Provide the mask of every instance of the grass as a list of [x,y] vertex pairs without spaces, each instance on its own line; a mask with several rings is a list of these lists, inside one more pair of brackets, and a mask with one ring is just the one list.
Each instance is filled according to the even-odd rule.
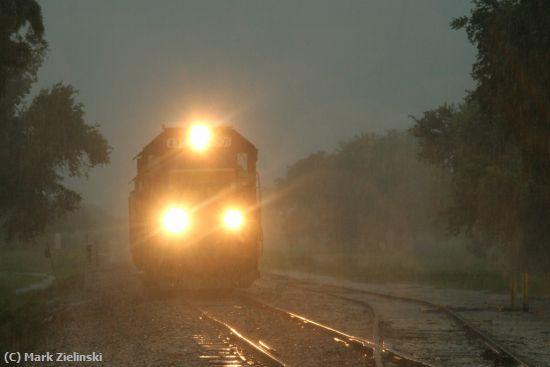
[[[401,282],[434,285],[432,286],[485,290],[501,293],[507,293],[509,289],[509,276],[498,269],[496,265],[488,260],[479,258],[471,254],[458,243],[448,243],[441,246],[422,246],[412,250],[365,251],[352,254],[346,253],[339,253],[303,248],[289,248],[279,249],[267,247],[262,258],[262,267],[275,269],[300,271],[323,275],[333,276],[344,279],[362,282]],[[530,292],[532,296],[545,296],[550,295],[550,276],[532,276],[530,278]]]
[[14,295],[16,290],[40,282],[47,276],[54,275],[58,282],[65,282],[83,274],[87,265],[87,260],[84,246],[75,245],[57,250],[51,250],[51,257],[46,257],[44,249],[34,247],[10,249],[0,249],[0,299],[6,296],[10,298]]
[[71,278],[68,278],[47,289],[34,291],[22,294],[14,295],[0,299],[0,352],[5,348],[12,350],[32,350],[39,345],[42,338],[47,337],[49,323],[55,314],[56,307],[62,302],[66,302],[69,296],[73,294],[75,290],[80,289],[79,282]]
[[[48,309],[56,298],[67,294],[81,286],[81,282],[87,263],[87,259],[84,246],[73,246],[51,251],[51,259],[45,256],[43,248],[33,247],[0,250],[0,336],[3,346],[9,346],[14,350],[20,349],[34,345],[45,332],[45,322],[44,318],[48,316]],[[56,276],[55,286],[44,290],[38,290],[22,294],[16,294],[16,290],[42,281],[46,275],[54,272]]]
[[42,280],[43,276],[21,273],[9,272],[5,271],[0,273],[0,289],[4,295],[12,293],[18,289],[25,288],[30,286]]
[[57,250],[51,250],[51,258],[46,257],[43,249],[37,248],[32,248],[4,249],[0,250],[0,290],[2,295],[11,294],[17,289],[39,282],[44,276],[39,275],[54,274],[59,281],[77,276],[84,271],[86,263],[86,255],[84,246],[72,246]]

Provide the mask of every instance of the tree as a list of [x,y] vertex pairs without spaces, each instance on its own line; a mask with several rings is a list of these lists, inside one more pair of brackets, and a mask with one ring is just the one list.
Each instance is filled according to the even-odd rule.
[[464,231],[483,240],[486,245],[499,247],[514,266],[522,269],[543,270],[550,252],[550,107],[550,8],[550,2],[543,0],[477,0],[469,17],[456,18],[451,24],[454,29],[465,29],[469,39],[477,48],[478,52],[471,74],[477,83],[476,88],[467,95],[463,104],[457,107],[444,105],[417,118],[411,132],[419,138],[421,147],[420,158],[447,169],[452,178],[452,197],[445,213],[450,229],[455,232]]
[[282,220],[282,229],[289,243],[331,247],[335,250],[352,253],[370,249],[404,248],[412,247],[419,233],[433,232],[433,206],[430,199],[436,195],[436,170],[416,160],[417,145],[413,138],[402,132],[391,131],[384,135],[362,134],[342,143],[333,153],[314,153],[288,167],[286,176],[277,182],[277,208]]
[[32,84],[36,79],[36,73],[43,60],[47,47],[47,43],[44,39],[44,29],[40,7],[35,0],[3,0],[0,4],[0,124],[4,133],[9,126],[15,124],[14,118],[16,114],[16,109],[21,103],[24,97],[28,94]]
[[110,147],[96,126],[85,123],[83,105],[75,101],[76,91],[72,86],[59,83],[48,89],[42,89],[29,104],[24,103],[36,78],[38,68],[42,64],[47,47],[45,39],[40,6],[33,0],[5,0],[0,3],[0,161],[2,165],[0,172],[0,222],[8,238],[32,238],[41,233],[46,227],[69,211],[76,209],[81,199],[79,194],[63,186],[63,176],[85,176],[90,168],[109,162]]
[[[421,118],[415,119],[415,124],[411,129],[412,134],[419,139],[420,148],[419,157],[445,171],[450,178],[449,199],[443,203],[441,213],[446,220],[451,233],[455,235],[464,232],[477,240],[471,243],[485,243],[487,247],[498,246],[510,256],[518,251],[519,226],[522,192],[520,165],[516,147],[506,143],[498,126],[480,115],[479,108],[475,102],[469,101],[456,107],[445,104],[434,110],[425,112]],[[473,249],[479,254],[483,249]]]

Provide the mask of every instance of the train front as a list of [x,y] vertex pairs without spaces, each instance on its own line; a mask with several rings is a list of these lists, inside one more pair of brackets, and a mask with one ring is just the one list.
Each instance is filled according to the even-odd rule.
[[130,238],[132,255],[136,264],[148,278],[159,284],[174,285],[189,289],[247,287],[258,277],[258,259],[261,242],[261,223],[259,203],[259,192],[256,169],[257,150],[251,143],[231,128],[196,125],[188,128],[165,128],[162,133],[143,149],[138,156],[138,174],[134,180],[135,187],[130,196]]

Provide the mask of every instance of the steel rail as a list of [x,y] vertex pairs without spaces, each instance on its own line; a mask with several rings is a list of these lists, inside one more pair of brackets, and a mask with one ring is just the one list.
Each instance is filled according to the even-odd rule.
[[335,341],[343,342],[374,359],[377,366],[383,366],[383,362],[390,362],[399,366],[414,367],[432,367],[431,365],[417,360],[413,358],[399,353],[385,346],[363,338],[352,335],[315,321],[306,317],[285,309],[266,303],[248,295],[238,294],[245,300],[260,307],[266,308],[309,326],[321,331],[334,338]]
[[188,303],[190,307],[194,308],[199,313],[201,318],[208,320],[219,328],[223,329],[229,333],[229,337],[234,340],[234,342],[244,347],[259,360],[267,366],[276,367],[286,367],[287,365],[281,360],[271,353],[272,352],[260,344],[254,342],[230,325],[220,320],[209,314],[196,305]]
[[468,332],[472,334],[482,341],[497,357],[500,360],[511,363],[515,363],[519,367],[529,367],[529,364],[516,355],[510,350],[485,333],[480,330],[450,307],[446,305],[437,304],[421,299],[394,295],[365,290],[346,287],[336,287],[339,288],[358,293],[368,294],[374,296],[405,302],[414,303],[443,311],[447,316],[454,320]]
[[[374,309],[370,303],[355,299],[341,296],[339,295],[331,294],[331,296],[337,298],[350,302],[355,303],[361,306],[366,309],[373,319],[372,334],[374,345],[373,355],[375,362],[376,367],[383,367],[382,356],[381,352],[383,343],[380,341],[380,337],[379,326],[380,316],[376,313]],[[309,291],[315,292],[321,294],[326,294],[321,291],[305,289]],[[398,354],[394,350],[393,353]]]
[[[370,315],[373,320],[372,333],[372,337],[374,345],[373,353],[373,357],[375,362],[376,367],[383,367],[382,356],[381,352],[382,348],[382,343],[380,340],[379,323],[380,319],[379,315],[375,312],[374,308],[367,302],[362,301],[351,298],[345,297],[338,295],[331,294],[332,297],[338,298],[346,301],[350,301],[359,305],[365,309]],[[320,291],[302,288],[308,291],[315,292],[321,294],[327,294]]]
[[[450,307],[446,305],[438,304],[421,299],[390,294],[331,284],[327,284],[317,283],[319,284],[351,292],[365,294],[377,297],[389,299],[404,302],[413,303],[443,311],[449,317],[454,320],[468,332],[474,335],[483,342],[486,347],[500,360],[510,363],[514,363],[518,367],[531,367],[528,363],[519,357],[512,351],[498,342],[488,335],[480,330]],[[337,296],[351,301],[360,302],[360,300],[356,300],[349,297]],[[278,277],[282,277],[288,279],[294,278],[277,274],[271,274]]]

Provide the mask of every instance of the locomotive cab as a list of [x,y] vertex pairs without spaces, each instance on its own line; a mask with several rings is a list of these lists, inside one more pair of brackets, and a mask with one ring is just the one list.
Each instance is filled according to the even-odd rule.
[[166,128],[137,155],[137,175],[133,180],[134,188],[129,197],[130,227],[130,248],[136,266],[157,283],[179,285],[186,289],[246,287],[259,277],[258,260],[261,243],[261,219],[258,178],[256,169],[257,155],[256,147],[231,127],[208,127],[200,125],[186,128]]

